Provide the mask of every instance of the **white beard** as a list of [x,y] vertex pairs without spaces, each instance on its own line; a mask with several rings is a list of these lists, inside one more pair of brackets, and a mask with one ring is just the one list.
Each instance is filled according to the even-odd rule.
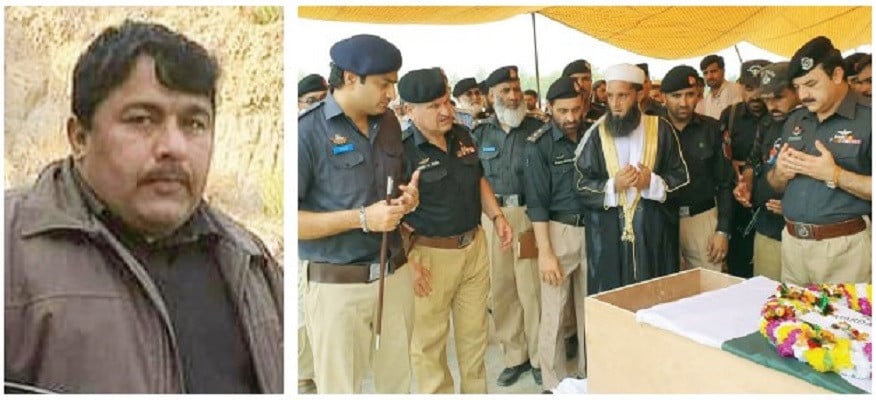
[[518,127],[526,116],[527,112],[526,106],[521,102],[516,109],[507,108],[502,104],[500,99],[494,99],[494,107],[496,116],[499,122],[514,128]]

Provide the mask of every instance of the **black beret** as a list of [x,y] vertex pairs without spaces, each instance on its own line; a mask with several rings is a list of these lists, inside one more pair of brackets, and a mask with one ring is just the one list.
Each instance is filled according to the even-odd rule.
[[429,68],[410,71],[401,78],[398,83],[398,89],[399,95],[405,102],[414,103],[426,103],[434,100],[446,94],[447,90],[447,85],[443,74],[439,68]]
[[398,71],[402,64],[402,57],[398,47],[378,36],[366,34],[360,34],[337,42],[330,49],[331,61],[343,70],[352,72],[361,76],[376,74],[381,74]]
[[759,96],[763,98],[772,98],[781,93],[784,88],[792,88],[788,75],[789,62],[779,62],[764,66],[760,72]]
[[323,91],[328,91],[328,86],[325,80],[321,75],[317,74],[310,74],[301,79],[298,83],[298,97],[310,92]]
[[548,90],[546,97],[547,101],[552,101],[556,99],[565,99],[578,97],[582,95],[577,91],[574,80],[564,76],[552,83]]
[[671,93],[679,90],[696,87],[698,73],[693,67],[686,65],[680,65],[674,67],[665,74],[660,86],[661,93]]
[[464,78],[456,83],[453,89],[453,93],[452,93],[454,97],[459,97],[470,89],[478,87],[477,81],[473,78]]
[[567,77],[577,73],[590,73],[592,72],[590,63],[583,59],[573,61],[564,67],[562,72],[562,76]]
[[799,49],[795,53],[790,61],[789,70],[789,79],[792,80],[808,73],[816,66],[824,61],[829,57],[836,54],[838,55],[839,51],[835,49],[830,39],[823,36],[818,36],[805,44]]
[[488,76],[484,82],[485,85],[490,88],[502,83],[512,81],[519,81],[518,71],[516,66],[504,66],[506,67],[501,67],[495,70]]
[[489,90],[490,87],[486,84],[486,79],[478,83],[478,87],[483,94],[487,94]]
[[636,64],[636,66],[643,70],[645,74],[646,79],[650,79],[649,68],[648,64],[646,63],[638,63],[640,64]]
[[740,75],[737,81],[741,84],[746,86],[755,87],[759,86],[760,82],[760,72],[763,67],[771,63],[766,60],[758,59],[756,60],[751,60],[745,61],[741,64]]

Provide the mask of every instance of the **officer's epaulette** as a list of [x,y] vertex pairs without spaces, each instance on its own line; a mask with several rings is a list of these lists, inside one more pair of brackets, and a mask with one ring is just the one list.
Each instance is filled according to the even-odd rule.
[[298,119],[301,120],[304,116],[309,114],[315,110],[322,107],[325,103],[325,101],[321,101],[300,112],[299,116],[298,114]]
[[550,130],[551,126],[551,124],[547,123],[540,128],[535,131],[527,137],[527,141],[531,142],[532,143],[536,143],[541,136],[545,133]]
[[535,113],[531,112],[526,114],[527,117],[533,118],[540,121],[544,123],[546,123],[550,121],[550,116],[549,118],[546,114],[540,113]]

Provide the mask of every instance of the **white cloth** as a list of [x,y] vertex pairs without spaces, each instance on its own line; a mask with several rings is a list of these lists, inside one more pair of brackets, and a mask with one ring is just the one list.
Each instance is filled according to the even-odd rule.
[[671,302],[656,305],[650,308],[636,311],[636,321],[667,330],[707,346],[720,349],[723,343],[731,339],[744,336],[758,330],[761,309],[767,298],[774,293],[779,283],[761,275],[734,285]]
[[583,394],[587,393],[587,379],[583,379],[565,378],[558,385],[558,386],[550,390],[554,394]]
[[[636,320],[674,333],[678,335],[707,346],[720,349],[722,344],[729,340],[747,335],[758,330],[762,307],[768,297],[774,294],[779,282],[761,276],[757,276],[734,285],[671,302],[656,305],[636,312]],[[867,392],[872,392],[872,379],[865,380],[842,377],[849,383]]]
[[604,78],[606,82],[611,81],[624,81],[641,85],[644,84],[645,76],[644,71],[636,65],[625,63],[610,66],[606,70]]
[[739,88],[737,84],[725,80],[716,92],[710,89],[705,93],[702,101],[703,105],[703,114],[719,120],[722,111],[729,106],[742,100]]
[[[641,121],[639,125],[629,136],[623,137],[615,137],[614,142],[618,157],[618,164],[621,169],[628,164],[639,170],[638,165],[642,160],[644,141],[644,125]],[[666,184],[664,180],[651,171],[651,177],[650,186],[641,192],[643,198],[657,201],[661,203],[665,201],[666,195]],[[608,179],[604,189],[605,193],[605,200],[604,205],[607,207],[618,207],[617,195],[614,184],[615,181],[613,177]],[[637,188],[631,187],[626,190],[627,204],[632,204],[636,193]]]

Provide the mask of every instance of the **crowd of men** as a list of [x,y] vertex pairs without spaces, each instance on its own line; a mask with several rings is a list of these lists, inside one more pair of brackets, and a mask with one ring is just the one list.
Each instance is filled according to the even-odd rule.
[[[454,389],[446,352],[449,329],[454,328],[461,393],[486,393],[485,361],[489,317],[493,319],[505,366],[496,384],[511,386],[527,372],[547,393],[566,377],[586,378],[584,296],[691,268],[704,268],[744,277],[759,275],[790,283],[869,282],[871,274],[871,57],[857,54],[844,59],[828,38],[818,37],[802,45],[789,61],[750,60],[743,62],[737,83],[726,80],[724,61],[719,55],[704,56],[698,70],[685,64],[673,67],[656,86],[651,82],[647,64],[608,65],[603,81],[592,82],[592,65],[584,59],[572,60],[546,92],[547,108],[539,111],[537,92],[522,89],[516,66],[498,67],[481,81],[472,76],[450,83],[440,66],[412,70],[399,77],[403,54],[392,44],[376,35],[357,35],[332,45],[328,81],[314,74],[299,82],[298,186],[299,248],[303,312],[299,334],[299,380],[312,380],[319,393],[358,393],[369,370],[379,393],[421,392],[452,393]],[[383,303],[378,304],[381,244],[388,263]],[[383,326],[381,345],[373,346],[376,325]],[[567,357],[579,359],[574,371],[566,371]]]

